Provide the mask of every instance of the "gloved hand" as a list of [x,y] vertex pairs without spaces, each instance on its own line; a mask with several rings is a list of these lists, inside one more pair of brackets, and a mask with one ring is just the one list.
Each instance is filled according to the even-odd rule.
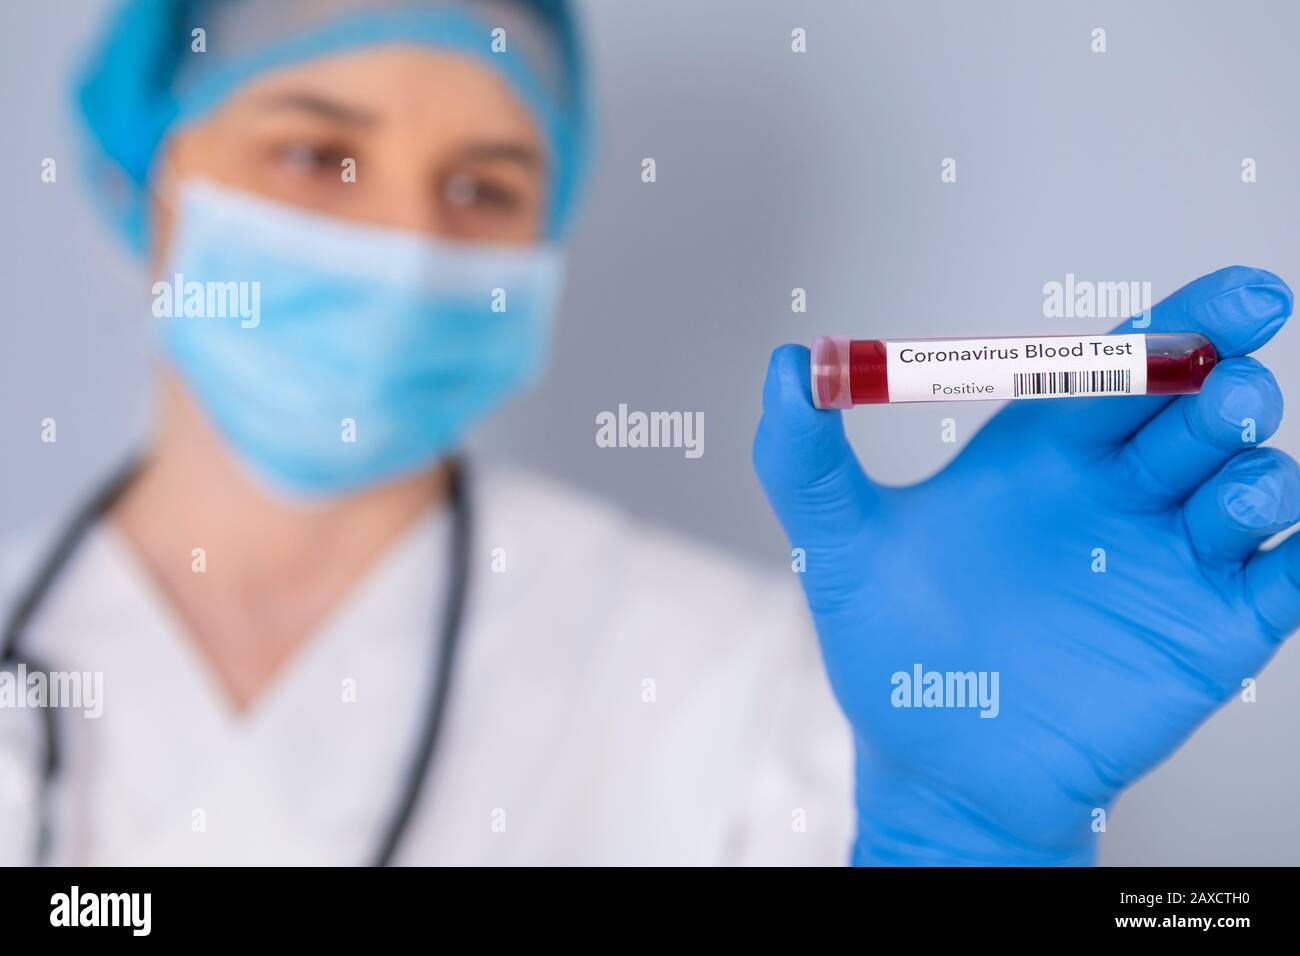
[[[810,400],[808,349],[784,345],[772,355],[754,450],[755,468],[792,545],[807,554],[802,580],[834,691],[852,725],[858,752],[858,863],[1077,864],[1095,860],[1094,822],[1120,791],[1158,763],[1262,667],[1300,620],[1300,534],[1268,552],[1257,551],[1260,541],[1300,519],[1300,467],[1284,453],[1244,442],[1252,418],[1258,442],[1272,434],[1281,420],[1282,396],[1270,372],[1246,355],[1274,336],[1292,310],[1287,285],[1268,272],[1234,266],[1192,282],[1154,308],[1149,331],[1199,331],[1214,341],[1221,359],[1198,395],[1011,402],[943,472],[911,488],[880,487],[865,476],[846,441],[840,412],[816,410]],[[923,672],[988,672],[984,708],[895,706],[924,701],[921,688],[906,687],[918,664]],[[959,684],[946,682],[939,700],[955,704]]]

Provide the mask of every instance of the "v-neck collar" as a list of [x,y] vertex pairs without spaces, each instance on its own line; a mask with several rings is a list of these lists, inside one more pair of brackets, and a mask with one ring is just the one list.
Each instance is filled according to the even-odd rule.
[[[283,664],[265,688],[244,709],[235,705],[219,676],[177,610],[121,531],[109,522],[100,523],[89,535],[85,548],[102,550],[104,558],[95,564],[118,571],[117,595],[150,620],[142,635],[166,638],[154,651],[168,656],[168,670],[183,680],[187,699],[209,711],[213,720],[233,734],[249,732],[259,724],[271,719],[325,661],[338,654],[338,644],[354,640],[359,627],[369,631],[396,611],[403,620],[411,619],[404,605],[425,603],[421,596],[437,588],[438,581],[431,571],[445,562],[442,553],[431,554],[431,545],[442,544],[447,530],[445,509],[430,509],[415,520],[369,566]],[[418,586],[410,591],[395,586],[399,581]],[[418,580],[421,565],[431,572],[425,580]]]
[[[212,862],[279,858],[310,862],[363,863],[389,811],[388,792],[396,789],[413,750],[434,661],[434,613],[445,597],[449,519],[443,510],[424,514],[373,564],[249,710],[238,710],[146,569],[115,530],[103,524],[90,532],[32,629],[32,653],[45,656],[53,667],[103,672],[103,715],[97,721],[68,717],[69,750],[76,750],[63,793],[67,853],[80,863],[112,858],[146,862],[199,858]],[[194,845],[188,815],[202,807],[221,838]]]

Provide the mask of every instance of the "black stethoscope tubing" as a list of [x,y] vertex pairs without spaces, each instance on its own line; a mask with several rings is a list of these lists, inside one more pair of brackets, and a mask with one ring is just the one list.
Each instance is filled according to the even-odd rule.
[[[444,721],[463,620],[469,581],[469,557],[472,517],[463,461],[450,458],[447,470],[451,522],[448,590],[437,625],[438,642],[432,688],[413,757],[371,865],[390,866],[408,829],[428,778]],[[86,536],[116,502],[139,471],[139,462],[133,461],[110,478],[76,510],[14,602],[0,634],[0,669],[23,663],[32,671],[44,670],[36,659],[22,654],[22,636]],[[44,749],[41,765],[40,823],[35,857],[38,864],[47,862],[52,848],[55,787],[61,767],[61,743],[56,710],[48,704],[41,709]]]

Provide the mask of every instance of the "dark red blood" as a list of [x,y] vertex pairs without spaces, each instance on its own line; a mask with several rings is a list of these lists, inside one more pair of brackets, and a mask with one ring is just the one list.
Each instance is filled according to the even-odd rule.
[[853,404],[884,403],[889,401],[886,349],[883,340],[853,340],[850,346],[850,391]]
[[1200,347],[1191,348],[1172,354],[1148,354],[1147,365],[1147,393],[1155,395],[1162,394],[1187,394],[1199,392],[1202,384],[1216,364],[1218,358],[1215,346],[1206,340]]

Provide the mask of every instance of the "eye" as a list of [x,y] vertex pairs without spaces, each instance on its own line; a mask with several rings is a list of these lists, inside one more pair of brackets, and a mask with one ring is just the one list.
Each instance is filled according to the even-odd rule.
[[331,175],[337,175],[343,162],[351,154],[344,144],[328,143],[314,143],[303,141],[296,141],[277,146],[273,152],[275,161],[285,169],[295,175],[314,176],[327,172]]
[[503,212],[515,210],[521,205],[522,198],[517,190],[505,183],[467,173],[456,173],[446,178],[443,188],[444,197],[451,207],[463,209],[478,208]]

